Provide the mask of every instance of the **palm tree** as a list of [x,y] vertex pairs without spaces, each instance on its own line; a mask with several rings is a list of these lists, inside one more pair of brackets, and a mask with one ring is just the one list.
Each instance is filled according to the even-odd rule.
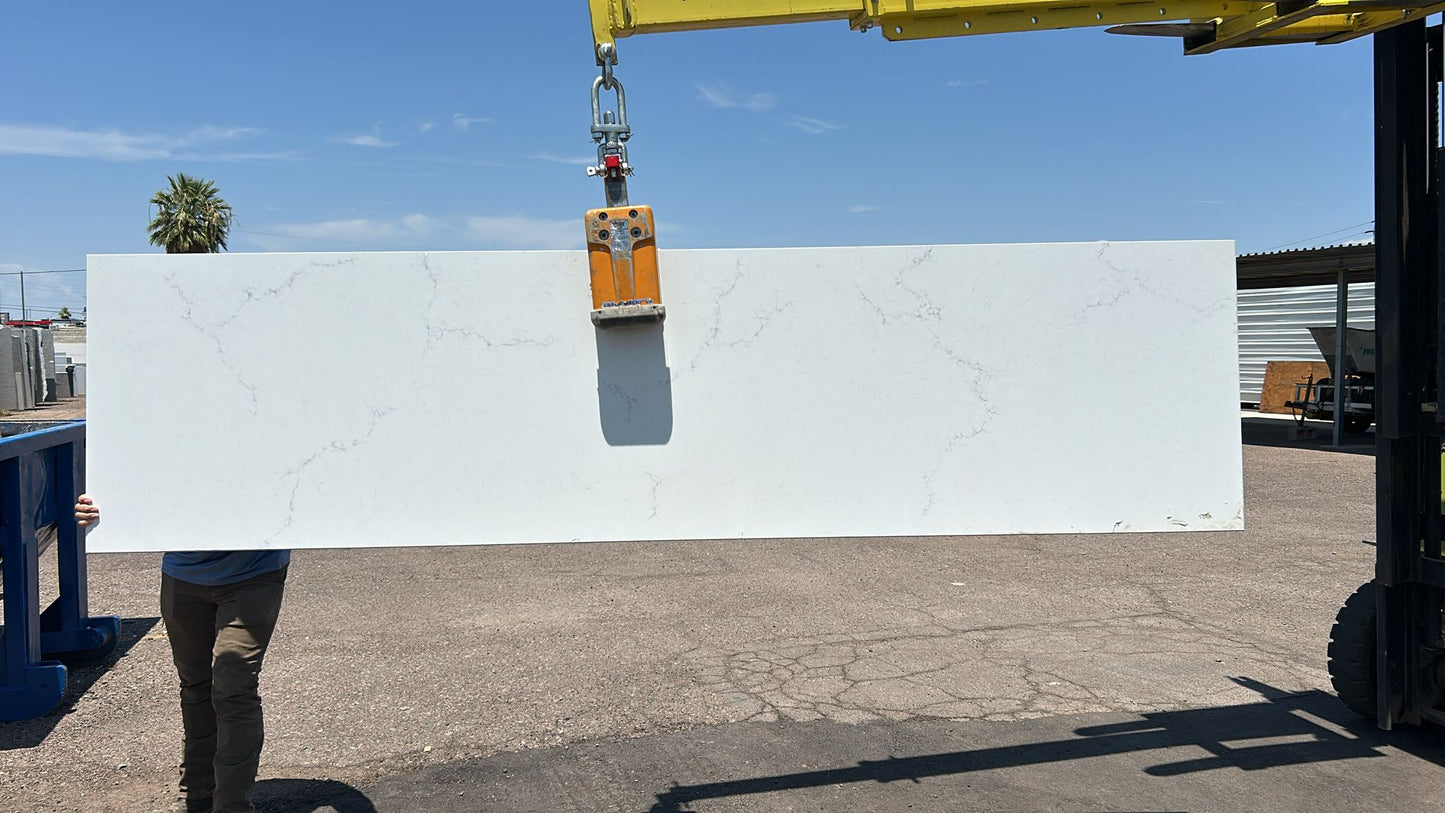
[[170,187],[157,192],[149,202],[159,209],[148,227],[150,244],[164,247],[167,253],[210,253],[225,250],[227,237],[233,221],[232,207],[219,197],[216,185],[210,181],[177,173],[174,177],[168,176]]

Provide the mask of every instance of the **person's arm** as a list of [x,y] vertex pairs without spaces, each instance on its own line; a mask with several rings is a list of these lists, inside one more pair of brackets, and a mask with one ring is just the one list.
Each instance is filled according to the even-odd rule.
[[78,497],[75,507],[75,515],[78,525],[83,528],[98,523],[100,519],[100,509],[88,495],[83,494]]

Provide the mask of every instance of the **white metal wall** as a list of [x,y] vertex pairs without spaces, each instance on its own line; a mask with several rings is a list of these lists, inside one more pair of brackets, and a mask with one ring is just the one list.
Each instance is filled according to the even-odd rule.
[[[1238,324],[1241,403],[1255,404],[1259,401],[1267,362],[1273,360],[1324,361],[1307,328],[1335,325],[1337,285],[1303,287],[1242,290],[1238,292]],[[1352,284],[1349,288],[1348,327],[1374,329],[1374,282]]]

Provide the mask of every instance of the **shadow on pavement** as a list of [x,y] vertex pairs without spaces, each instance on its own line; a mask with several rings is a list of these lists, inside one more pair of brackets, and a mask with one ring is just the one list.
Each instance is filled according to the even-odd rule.
[[1295,439],[1292,432],[1298,428],[1297,422],[1272,418],[1242,417],[1241,421],[1242,429],[1242,441],[1246,445],[1316,450],[1355,455],[1375,456],[1375,437],[1373,430],[1363,434],[1344,434],[1342,448],[1333,448],[1332,443],[1332,427],[1328,422],[1316,421],[1307,421],[1308,428],[1315,429],[1315,438]]
[[341,813],[376,813],[376,809],[370,799],[356,788],[341,782],[329,780],[287,779],[271,779],[256,782],[253,799],[257,813],[312,813],[318,811]]
[[863,761],[848,767],[676,787],[658,795],[650,813],[684,813],[694,801],[852,783],[885,783],[1189,746],[1204,749],[1210,757],[1155,763],[1144,770],[1149,776],[1164,777],[1229,768],[1252,771],[1290,765],[1383,757],[1386,745],[1445,766],[1445,748],[1434,729],[1384,732],[1346,711],[1336,698],[1319,690],[1291,695],[1242,677],[1235,681],[1264,695],[1264,702],[1236,706],[1145,714],[1141,720],[1075,729],[1072,739],[875,761]]
[[48,714],[36,719],[0,724],[0,751],[30,748],[40,745],[65,715],[73,711],[78,700],[107,672],[159,623],[159,617],[122,619],[119,639],[114,650],[101,661],[68,667],[65,695],[58,707]]

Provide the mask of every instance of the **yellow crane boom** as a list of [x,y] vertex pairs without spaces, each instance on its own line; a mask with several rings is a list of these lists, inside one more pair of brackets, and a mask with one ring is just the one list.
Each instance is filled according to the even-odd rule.
[[[1302,42],[1325,44],[1341,42],[1425,17],[1445,8],[1445,0],[1134,0],[588,0],[597,62],[603,68],[592,89],[592,136],[598,147],[598,158],[588,174],[604,179],[606,207],[589,211],[586,218],[593,294],[592,320],[599,328],[662,322],[663,317],[652,210],[629,202],[626,181],[633,171],[626,145],[631,136],[622,84],[613,73],[617,60],[616,39],[636,34],[822,21],[845,21],[856,31],[879,30],[886,39],[895,41],[1038,30],[1103,27],[1114,33],[1180,37],[1186,54],[1200,54],[1235,47]],[[615,106],[604,106],[601,95],[615,92]]]
[[1346,41],[1445,9],[1445,3],[1434,0],[1283,0],[1269,3],[1234,0],[992,0],[589,0],[594,39],[599,61],[605,61],[604,46],[615,47],[615,39],[636,34],[821,21],[846,21],[854,31],[877,29],[889,40],[908,40],[993,33],[1108,26],[1118,33],[1182,37],[1187,54],[1200,54],[1233,47],[1302,42],[1328,44]]

